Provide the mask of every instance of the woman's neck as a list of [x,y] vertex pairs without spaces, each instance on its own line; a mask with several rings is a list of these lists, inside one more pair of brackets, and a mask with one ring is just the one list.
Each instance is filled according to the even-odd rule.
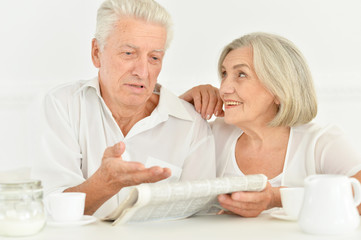
[[[240,129],[242,129],[244,133],[242,137],[243,137],[248,146],[257,149],[257,148],[261,149],[267,146],[272,148],[280,144],[284,144],[284,141],[288,140],[290,132],[290,127],[275,127],[264,126],[260,127],[254,127],[250,128],[244,127]],[[283,141],[277,141],[280,140],[283,139]]]

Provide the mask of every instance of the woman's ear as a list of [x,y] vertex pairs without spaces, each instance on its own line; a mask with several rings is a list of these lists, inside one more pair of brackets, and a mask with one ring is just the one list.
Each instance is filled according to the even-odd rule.
[[92,46],[91,53],[93,65],[97,68],[100,68],[101,64],[100,59],[99,53],[100,55],[100,47],[98,43],[97,39],[93,38],[92,42]]
[[276,97],[275,97],[274,101],[276,105],[278,105],[279,107],[280,103],[280,102],[278,98]]

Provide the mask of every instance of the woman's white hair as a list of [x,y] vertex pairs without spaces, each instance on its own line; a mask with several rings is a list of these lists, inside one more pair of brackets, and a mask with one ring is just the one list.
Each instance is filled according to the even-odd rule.
[[236,39],[225,47],[221,54],[218,65],[218,69],[220,76],[222,71],[222,65],[225,58],[232,50],[244,47],[251,47],[253,50],[253,62],[256,74],[262,83],[280,102],[279,110],[274,119],[268,124],[271,126],[296,126],[310,122],[317,115],[317,102],[316,95],[312,78],[309,68],[302,54],[292,42],[280,36],[272,34],[259,32],[246,35],[240,38]]
[[107,39],[110,33],[113,29],[117,21],[118,21],[123,17],[132,17],[138,19],[142,19],[148,22],[159,24],[167,29],[167,33],[166,48],[168,48],[170,44],[172,37],[172,22],[170,14],[159,4],[153,0],[105,0],[101,5],[98,10],[97,15],[97,19],[95,37],[97,40],[101,50],[103,49]]

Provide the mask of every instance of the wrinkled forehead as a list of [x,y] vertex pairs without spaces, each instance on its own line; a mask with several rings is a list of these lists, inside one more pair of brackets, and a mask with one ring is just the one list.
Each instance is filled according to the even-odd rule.
[[222,67],[233,67],[236,65],[245,65],[249,67],[252,67],[253,65],[253,50],[251,47],[247,46],[248,47],[242,47],[231,50],[225,57],[222,63]]
[[132,18],[120,18],[115,24],[107,40],[108,44],[122,45],[126,44],[131,45],[135,47],[140,47],[146,45],[151,48],[155,50],[164,50],[167,38],[167,29],[160,24],[146,21],[147,20]]

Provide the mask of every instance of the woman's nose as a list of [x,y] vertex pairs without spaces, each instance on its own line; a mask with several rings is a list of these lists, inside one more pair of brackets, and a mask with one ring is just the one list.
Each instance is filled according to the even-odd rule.
[[231,79],[225,78],[224,78],[221,83],[220,90],[220,92],[221,96],[225,94],[230,94],[234,92],[234,88],[230,80]]

